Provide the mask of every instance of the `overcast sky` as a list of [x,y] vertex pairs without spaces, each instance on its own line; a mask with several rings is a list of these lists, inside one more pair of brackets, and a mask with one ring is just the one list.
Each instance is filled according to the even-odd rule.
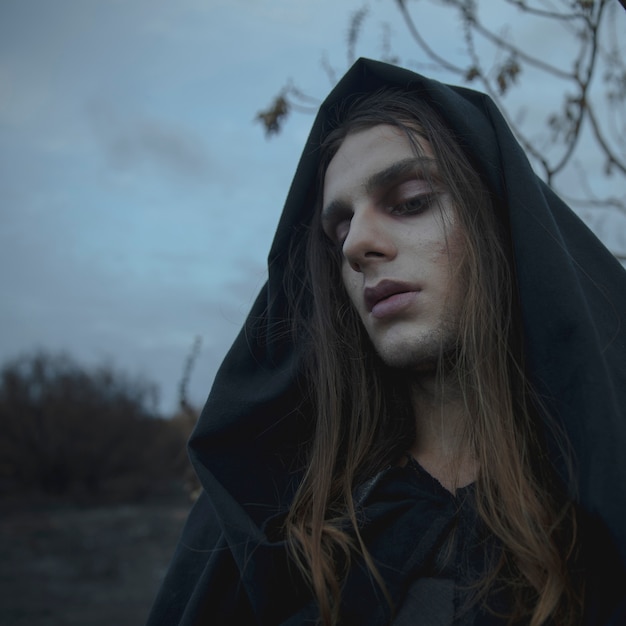
[[[86,364],[106,362],[159,384],[163,413],[176,408],[176,391],[186,357],[196,336],[202,337],[202,350],[191,380],[190,399],[199,406],[204,402],[217,367],[233,340],[265,276],[265,260],[283,202],[312,118],[303,114],[292,116],[281,135],[268,141],[254,118],[290,78],[309,94],[322,98],[332,85],[321,59],[326,59],[340,77],[347,67],[346,36],[350,14],[364,2],[323,0],[1,0],[0,15],[0,362],[33,349],[64,350]],[[391,20],[390,38],[398,52],[413,65],[407,34],[389,3],[374,0],[356,54],[380,58],[383,17]],[[429,21],[428,31],[448,55],[461,54],[457,24],[425,3],[419,18]],[[567,53],[567,46],[554,47],[554,37],[532,25],[518,33],[557,56]],[[622,246],[626,226],[622,218],[610,217],[609,245]],[[538,83],[523,87],[532,102],[552,88]],[[532,106],[521,109],[526,125],[545,114]],[[500,14],[502,3],[489,3],[492,20],[506,19]],[[615,13],[626,31],[624,11]]]

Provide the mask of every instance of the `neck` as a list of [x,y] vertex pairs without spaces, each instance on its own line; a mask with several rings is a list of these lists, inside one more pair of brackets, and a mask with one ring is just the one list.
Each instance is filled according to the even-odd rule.
[[443,383],[434,377],[422,377],[414,382],[411,388],[411,395],[416,427],[416,436],[410,452],[422,466],[447,489],[452,492],[474,481],[477,473],[477,465],[472,449],[469,433],[469,412],[458,384],[449,380]]

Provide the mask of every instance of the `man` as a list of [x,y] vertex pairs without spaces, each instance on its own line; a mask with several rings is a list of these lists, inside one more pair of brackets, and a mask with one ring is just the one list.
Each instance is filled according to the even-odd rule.
[[626,278],[620,265],[535,175],[493,104],[484,95],[439,84],[399,68],[362,60],[346,75],[321,108],[294,179],[270,255],[268,283],[222,367],[191,442],[191,454],[205,490],[193,509],[149,624],[506,624],[623,624],[626,617],[626,421]]

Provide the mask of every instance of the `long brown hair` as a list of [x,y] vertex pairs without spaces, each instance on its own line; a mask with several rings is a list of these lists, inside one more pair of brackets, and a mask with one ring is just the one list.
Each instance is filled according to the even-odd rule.
[[[471,419],[467,434],[479,466],[475,490],[478,514],[502,546],[500,559],[482,580],[479,597],[486,596],[491,585],[507,586],[513,598],[510,621],[528,620],[535,626],[554,618],[559,624],[573,624],[580,616],[579,596],[568,570],[576,541],[575,516],[551,471],[537,427],[538,403],[524,375],[520,328],[505,212],[498,206],[448,128],[428,105],[406,91],[386,90],[359,98],[338,110],[337,119],[321,146],[320,189],[325,169],[348,134],[386,123],[400,128],[418,151],[416,135],[430,142],[442,180],[456,208],[465,242],[461,269],[468,290],[461,315],[455,369]],[[384,591],[384,584],[361,541],[352,493],[360,482],[398,460],[414,441],[415,425],[407,384],[387,369],[378,358],[342,285],[339,253],[322,232],[318,207],[309,229],[305,251],[307,272],[294,296],[294,327],[299,339],[308,338],[308,378],[316,422],[303,477],[286,521],[287,538],[294,560],[308,580],[319,603],[321,621],[327,626],[338,623],[342,581],[355,551],[360,554]],[[348,520],[353,531],[344,530]]]

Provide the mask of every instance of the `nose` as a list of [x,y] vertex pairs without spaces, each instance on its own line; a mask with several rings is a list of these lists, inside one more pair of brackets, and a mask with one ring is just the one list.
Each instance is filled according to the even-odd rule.
[[348,234],[344,242],[342,250],[344,256],[354,271],[362,273],[368,264],[392,259],[398,252],[392,235],[385,225],[383,216],[376,214],[375,210],[366,210],[354,213],[351,220]]

